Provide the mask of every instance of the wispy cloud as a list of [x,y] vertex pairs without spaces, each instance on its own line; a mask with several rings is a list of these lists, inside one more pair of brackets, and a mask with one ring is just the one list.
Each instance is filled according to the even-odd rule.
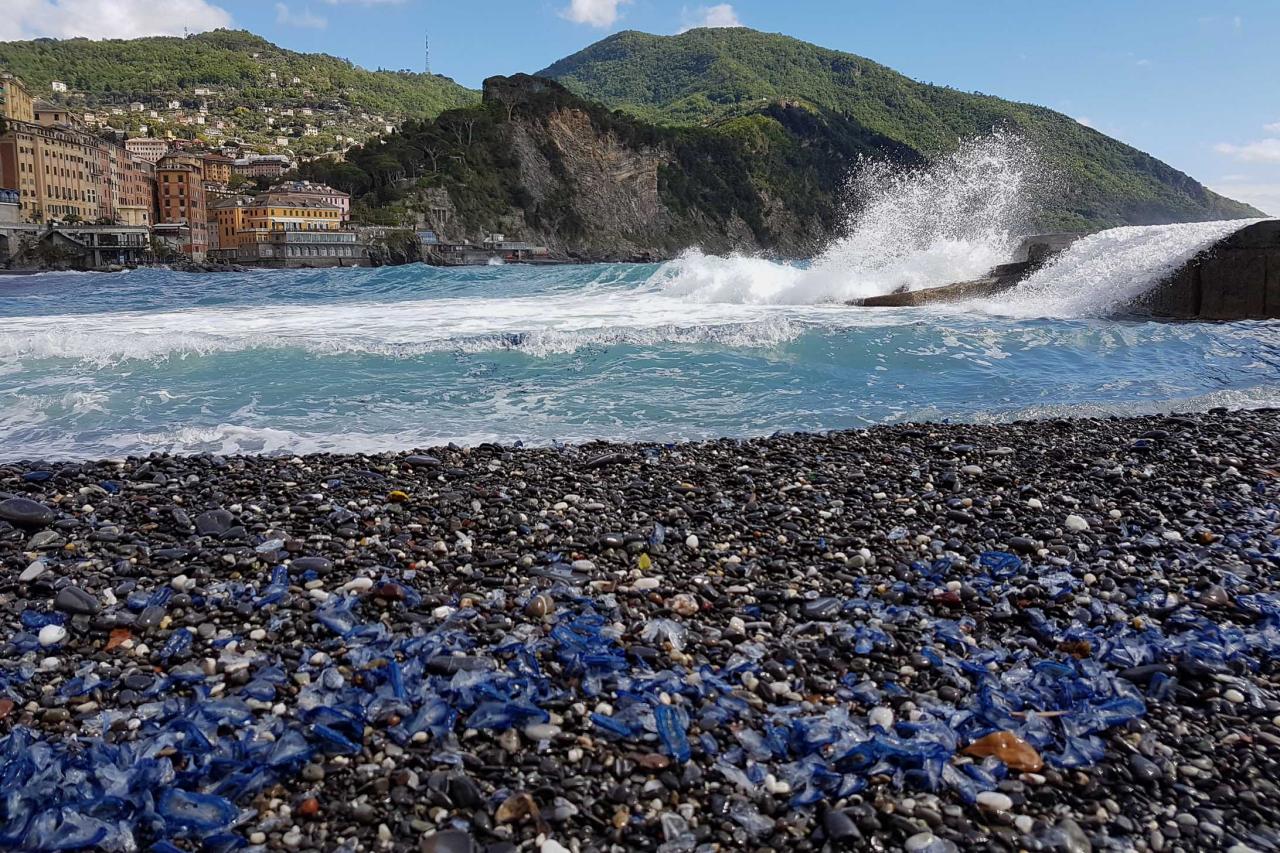
[[292,9],[284,3],[275,3],[277,25],[307,29],[325,29],[329,23],[326,18],[313,14],[308,7],[298,11]]
[[561,10],[560,15],[566,19],[576,23],[584,24],[600,28],[606,28],[612,26],[620,16],[620,7],[633,1],[631,0],[571,0],[570,4]]
[[1212,182],[1210,189],[1234,199],[1248,203],[1273,216],[1280,215],[1280,182],[1263,180],[1251,180],[1238,176],[1229,176],[1223,180]]
[[686,7],[682,9],[682,24],[679,32],[684,32],[696,28],[714,28],[739,27],[743,25],[733,5],[728,3],[716,4],[718,5],[704,6],[691,10]]
[[1214,150],[1219,153],[1230,157],[1241,162],[1269,162],[1280,163],[1280,138],[1266,138],[1240,145],[1229,143],[1220,143],[1214,146]]
[[1096,127],[1094,122],[1091,118],[1084,116],[1080,116],[1075,119],[1078,123],[1086,127],[1092,128]]
[[232,26],[232,17],[227,10],[206,0],[165,0],[161,9],[154,0],[4,0],[0,14],[0,40],[15,40],[45,37],[58,38],[87,37],[92,39],[133,38],[149,35],[182,35],[184,31],[197,32]]
[[1264,131],[1268,133],[1272,133],[1280,135],[1280,122],[1276,122],[1268,124],[1263,127]]

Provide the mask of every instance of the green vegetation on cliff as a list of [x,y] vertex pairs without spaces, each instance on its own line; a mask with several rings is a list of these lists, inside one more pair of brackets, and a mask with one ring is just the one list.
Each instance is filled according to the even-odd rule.
[[618,33],[550,66],[538,74],[558,80],[577,93],[648,120],[675,125],[713,125],[733,117],[754,113],[772,102],[792,102],[837,114],[928,159],[951,151],[960,138],[981,136],[998,127],[1022,135],[1054,171],[1061,193],[1042,217],[1042,226],[1082,230],[1117,225],[1261,216],[1254,208],[1215,194],[1190,177],[1144,153],[1049,109],[917,82],[865,58],[820,47],[785,36],[738,28],[692,30],[677,36],[656,36],[633,31]]
[[218,96],[252,109],[262,106],[329,105],[384,115],[433,116],[446,109],[476,103],[478,94],[440,76],[397,71],[367,71],[345,60],[322,54],[305,54],[286,50],[245,31],[217,30],[187,37],[151,37],[127,40],[51,39],[0,43],[0,68],[14,73],[40,93],[48,94],[52,80],[65,82],[73,92],[85,93],[88,104],[105,103],[151,102],[162,97],[190,97],[196,88],[209,88]]
[[[658,126],[578,97],[553,81],[521,75],[487,79],[481,106],[448,111],[433,120],[409,122],[396,134],[349,151],[345,162],[319,160],[302,165],[301,176],[329,183],[354,194],[356,217],[379,224],[404,226],[431,205],[425,200],[433,190],[446,190],[456,211],[451,237],[476,236],[489,230],[508,231],[516,216],[530,237],[567,246],[635,242],[636,234],[604,234],[581,213],[581,189],[561,139],[549,129],[567,113],[585,116],[590,128],[585,144],[601,151],[614,145],[636,159],[652,158],[658,163],[656,192],[670,219],[667,231],[646,235],[645,248],[669,253],[744,226],[756,246],[798,252],[809,250],[833,229],[840,212],[840,194],[849,164],[864,156],[913,163],[920,161],[915,153],[835,114],[776,104],[713,128]],[[533,158],[546,163],[553,188],[536,191],[527,175]],[[516,138],[532,140],[537,153],[520,149]]]

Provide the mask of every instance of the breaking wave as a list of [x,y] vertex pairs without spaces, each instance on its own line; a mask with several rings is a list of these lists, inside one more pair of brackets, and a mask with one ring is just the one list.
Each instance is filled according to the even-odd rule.
[[1230,220],[1167,225],[1118,227],[1081,238],[1048,265],[1005,294],[979,304],[993,312],[1024,317],[1103,317],[1123,312],[1140,297],[1202,251],[1257,220]]
[[863,163],[851,183],[851,195],[860,201],[843,228],[845,234],[809,265],[786,264],[744,256],[718,257],[694,251],[658,269],[652,280],[665,294],[694,302],[798,305],[846,301],[895,291],[928,288],[979,276],[1010,257],[1025,229],[1032,202],[1045,185],[1046,173],[1029,147],[1017,136],[999,132],[988,137],[963,142],[954,153],[922,169],[904,170],[882,162]]

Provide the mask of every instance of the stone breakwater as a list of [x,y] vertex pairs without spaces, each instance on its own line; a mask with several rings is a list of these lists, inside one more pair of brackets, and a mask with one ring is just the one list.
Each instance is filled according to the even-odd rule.
[[1268,850],[1280,845],[1280,709],[1275,658],[1280,651],[1280,412],[1217,412],[1201,415],[998,425],[925,425],[670,446],[605,444],[534,450],[489,446],[403,455],[282,457],[158,456],[111,462],[0,466],[0,846],[24,849],[243,849],[480,851],[807,849]]

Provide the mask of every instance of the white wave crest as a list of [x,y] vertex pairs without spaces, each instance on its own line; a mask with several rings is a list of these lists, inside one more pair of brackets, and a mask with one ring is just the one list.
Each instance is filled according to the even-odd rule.
[[863,163],[852,183],[852,195],[863,201],[846,222],[845,235],[807,267],[739,256],[725,258],[691,252],[657,270],[652,280],[665,294],[693,302],[797,305],[845,301],[902,289],[915,290],[978,277],[1010,257],[1025,226],[1028,203],[1044,174],[1031,150],[1018,138],[998,131],[991,136],[962,143],[954,153],[919,170],[899,170],[883,163]]

